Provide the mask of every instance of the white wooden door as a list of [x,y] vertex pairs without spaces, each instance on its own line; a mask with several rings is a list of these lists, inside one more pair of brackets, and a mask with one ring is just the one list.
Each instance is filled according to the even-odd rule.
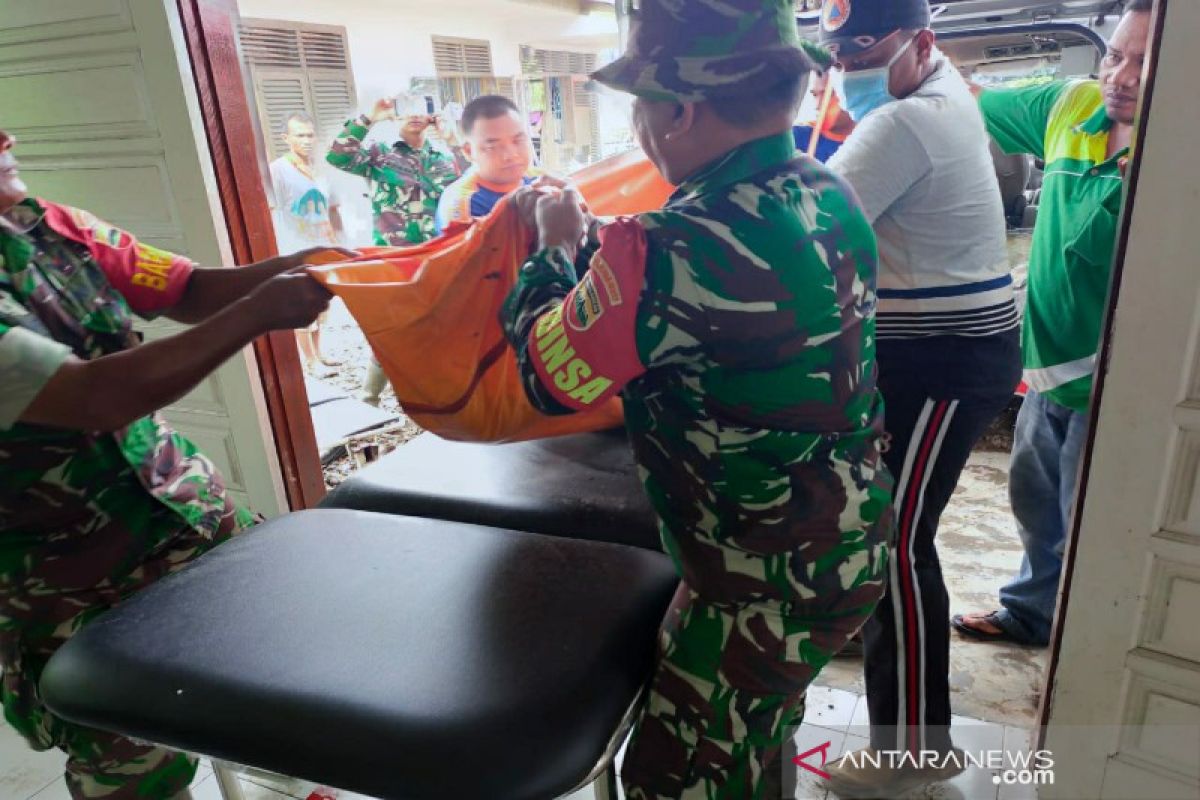
[[[89,210],[154,245],[189,256],[204,265],[229,263],[229,248],[175,0],[0,0],[0,126],[18,137],[17,156],[32,193]],[[248,347],[166,412],[167,419],[199,445],[220,468],[235,499],[271,516],[286,509],[285,495],[252,351]],[[145,328],[148,339],[171,332],[174,324],[156,321]]]
[[1196,246],[1196,222],[1200,217],[1200,166],[1193,143],[1200,126],[1197,81],[1200,70],[1200,1],[1169,0],[1139,171],[1135,178],[1132,216],[1091,463],[1081,507],[1081,524],[1065,616],[1059,665],[1051,687],[1046,744],[1055,757],[1055,786],[1041,788],[1042,798],[1197,799],[1200,795],[1200,261]]

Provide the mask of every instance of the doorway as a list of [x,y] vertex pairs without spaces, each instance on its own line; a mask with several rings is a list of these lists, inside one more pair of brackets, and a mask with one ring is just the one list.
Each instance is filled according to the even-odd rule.
[[[994,548],[995,537],[978,535],[992,528],[999,530],[1005,526],[1003,502],[997,503],[995,488],[1003,479],[1004,465],[1003,454],[977,457],[961,489],[966,505],[950,508],[946,522],[958,530],[959,541],[955,549],[964,555],[958,563],[963,572],[980,572],[980,560],[970,558],[971,553],[985,544],[991,549],[983,567],[997,571],[990,575],[974,574],[959,597],[963,606],[977,607],[994,601],[994,589],[1002,582],[1002,562],[1014,562],[1018,549],[1010,535],[1004,548]],[[986,722],[1014,727],[1030,726],[1043,727],[1053,722],[1053,706],[1046,701],[1045,687],[1055,687],[1063,651],[1063,627],[1061,623],[1057,628],[1052,649],[1038,653],[994,651],[984,660],[992,660],[992,670],[1009,670],[1010,679],[1025,684],[1017,694],[1004,695],[1009,689],[999,689],[992,699],[985,699],[972,715]],[[281,358],[279,364],[264,369],[271,370],[277,385],[290,387],[289,392],[303,386],[303,379],[297,381],[299,362]],[[850,691],[855,687],[848,676],[839,687],[838,668],[828,673],[827,690]],[[992,678],[980,676],[980,669],[967,667],[960,670],[964,681],[987,683]],[[245,100],[243,131],[255,136],[252,110]],[[829,693],[835,714],[840,720],[846,710],[839,705],[844,698]],[[848,711],[847,725],[862,719],[858,701]],[[232,0],[200,3],[207,16],[215,6],[230,7]],[[1160,24],[1167,11],[1167,3],[1161,1],[1156,12]],[[260,225],[264,217],[261,206],[256,214]],[[1078,540],[1079,523],[1077,519],[1073,539]],[[1011,702],[1026,703],[1022,708],[1012,707]],[[1084,658],[1083,651],[1075,651],[1074,658]],[[1143,115],[1148,113],[1148,101],[1143,107]],[[1065,589],[1069,600],[1070,581]],[[1141,124],[1143,138],[1147,125]],[[990,713],[983,705],[992,705]]]

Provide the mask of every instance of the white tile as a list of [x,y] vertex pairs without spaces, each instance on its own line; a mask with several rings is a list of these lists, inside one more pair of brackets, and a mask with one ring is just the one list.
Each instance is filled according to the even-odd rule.
[[964,772],[949,781],[934,785],[931,789],[937,791],[936,797],[943,800],[995,800],[999,788],[995,781],[995,774],[988,770],[973,766],[969,766]]
[[811,685],[807,693],[804,723],[844,732],[851,723],[855,708],[859,700],[859,696],[848,691]]
[[870,718],[868,701],[865,695],[860,695],[853,711],[847,732],[857,735],[867,735],[869,732]]
[[1004,745],[1007,752],[1029,752],[1033,746],[1033,732],[1027,729],[1010,726],[1005,726]]
[[[294,800],[290,796],[253,782],[239,776],[239,785],[245,800]],[[193,800],[223,800],[220,789],[220,785],[214,773],[194,782],[191,788]]]
[[279,795],[300,800],[305,800],[314,790],[327,788],[307,780],[279,775],[255,769],[248,769],[238,775],[243,782],[274,792]]
[[596,796],[595,791],[592,785],[588,785],[568,795],[559,798],[559,800],[596,800]]
[[1002,784],[999,788],[997,800],[1038,800],[1038,796],[1037,787],[1030,785]]
[[22,800],[32,797],[55,782],[62,782],[66,755],[56,750],[37,752],[0,717],[0,798]]
[[[1030,753],[1033,747],[1033,732],[1029,729],[1006,726],[1005,731],[1005,751],[1012,754],[1019,753]],[[999,786],[998,800],[1037,800],[1037,790],[1035,786],[1003,783]]]
[[72,800],[71,796],[66,784],[65,780],[60,779],[53,782],[35,795],[29,800]]
[[[828,742],[830,745],[826,755],[826,765],[842,756],[845,737],[842,732],[805,723],[796,732],[794,738],[797,754],[803,754],[813,748],[818,747]],[[820,776],[802,768],[797,767],[795,800],[825,800],[827,793],[824,779]],[[815,767],[821,766],[819,754],[805,759]]]
[[243,795],[244,800],[290,800],[295,797],[244,779],[239,780]]
[[219,785],[215,777],[211,773],[203,778],[199,778],[191,785],[191,792],[193,800],[224,800],[221,796]]
[[844,741],[843,748],[843,754],[865,749],[870,747],[870,740],[865,736],[859,735],[852,733],[848,733]]
[[999,751],[1003,749],[1005,738],[1005,726],[998,724],[960,716],[952,716],[951,735],[956,746],[972,751],[989,750]]

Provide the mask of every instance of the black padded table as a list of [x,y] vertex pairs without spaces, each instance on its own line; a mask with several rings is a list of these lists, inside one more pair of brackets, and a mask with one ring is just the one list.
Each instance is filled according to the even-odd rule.
[[180,572],[161,581],[80,631],[50,660],[41,685],[47,705],[67,719],[149,741],[383,798],[403,800],[548,800],[571,790],[591,773],[651,671],[658,625],[678,581],[667,557],[642,549],[443,521],[343,510],[313,510],[281,517],[217,548]]
[[322,508],[345,508],[455,520],[568,537],[620,543],[661,551],[656,519],[636,473],[632,454],[624,429],[499,445],[452,442],[426,433],[393,451],[336,487],[321,503]]

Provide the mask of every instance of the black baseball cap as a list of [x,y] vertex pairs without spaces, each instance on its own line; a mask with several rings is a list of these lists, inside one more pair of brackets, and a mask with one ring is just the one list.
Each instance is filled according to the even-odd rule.
[[929,27],[931,18],[929,0],[824,0],[820,21],[820,43],[839,57],[851,56],[873,47],[886,37],[898,30],[924,29]]

